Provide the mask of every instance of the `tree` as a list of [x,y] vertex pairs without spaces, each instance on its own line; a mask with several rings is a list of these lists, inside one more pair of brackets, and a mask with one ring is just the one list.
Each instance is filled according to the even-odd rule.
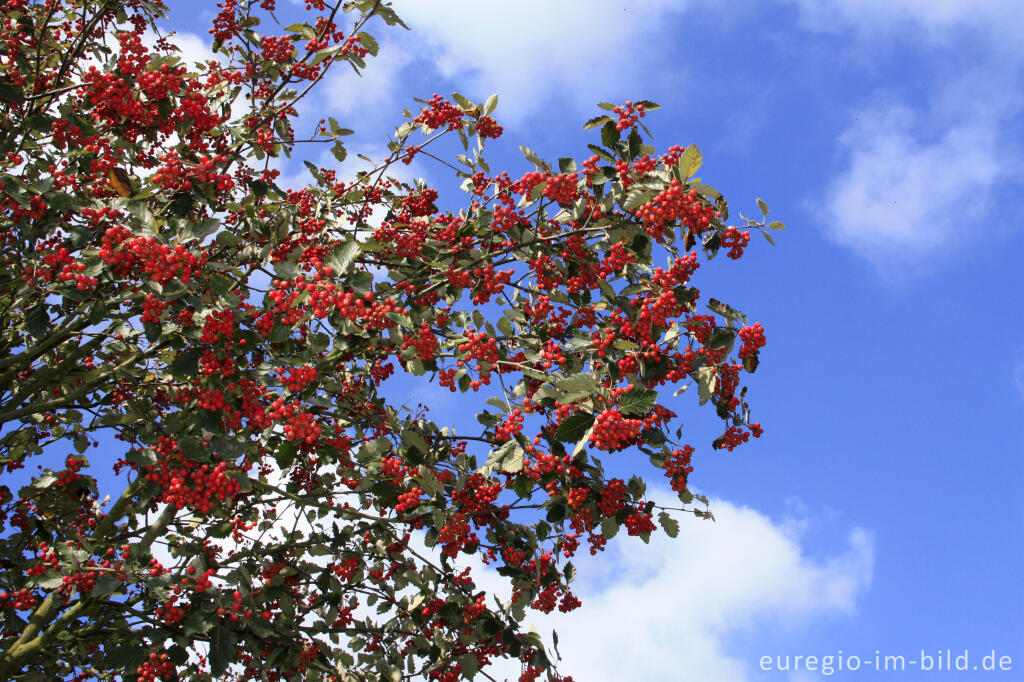
[[[306,2],[307,20],[276,29],[272,0],[222,0],[211,31],[219,62],[184,64],[156,24],[165,11],[159,0],[5,0],[0,31],[0,258],[0,460],[9,471],[40,464],[19,492],[0,486],[0,677],[18,680],[407,679],[453,680],[483,675],[492,658],[521,658],[524,680],[560,678],[539,636],[518,627],[528,610],[574,610],[572,557],[583,541],[596,553],[621,529],[646,541],[658,523],[671,536],[679,530],[673,515],[646,499],[643,478],[608,479],[598,456],[632,448],[668,479],[687,513],[711,516],[687,487],[692,447],[678,442],[663,389],[690,382],[726,424],[714,447],[731,449],[761,431],[750,419],[739,374],[756,370],[764,330],[729,305],[703,297],[690,281],[704,257],[742,255],[750,231],[727,225],[728,207],[720,192],[692,177],[702,162],[696,145],[656,152],[639,133],[652,101],[613,106],[585,125],[601,133],[587,160],[560,159],[556,168],[524,148],[535,170],[517,178],[491,171],[480,153],[503,130],[491,116],[498,102],[434,96],[396,130],[388,158],[350,180],[307,162],[313,183],[299,190],[279,186],[267,161],[318,140],[344,160],[346,130],[331,118],[306,140],[294,133],[298,103],[333,65],[362,69],[378,45],[366,29],[372,20],[402,26],[394,10],[381,1]],[[438,211],[436,190],[388,178],[390,166],[436,150],[436,140],[457,135],[468,155],[457,156],[470,205],[456,213]],[[472,434],[438,427],[424,410],[398,407],[386,387],[398,371],[487,403]],[[481,556],[510,582],[511,601],[490,600],[455,563],[460,554]],[[783,227],[743,218],[745,228]]]

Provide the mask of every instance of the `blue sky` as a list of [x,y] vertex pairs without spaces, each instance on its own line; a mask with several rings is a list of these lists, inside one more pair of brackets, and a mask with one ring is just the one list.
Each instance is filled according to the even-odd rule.
[[[517,147],[524,143],[546,158],[589,156],[583,124],[598,101],[655,100],[664,107],[645,118],[658,146],[698,143],[704,153],[703,178],[726,193],[733,212],[756,213],[754,197],[761,196],[788,228],[773,247],[755,235],[747,256],[737,263],[723,259],[701,270],[700,287],[765,324],[768,340],[750,395],[755,418],[766,426],[765,437],[730,454],[709,449],[714,421],[685,393],[675,407],[698,449],[692,481],[715,501],[716,523],[684,522],[680,539],[626,542],[581,567],[583,608],[567,617],[536,619],[541,633],[558,626],[565,670],[584,680],[704,679],[716,682],[899,679],[1024,680],[1024,521],[1022,443],[1024,404],[1024,319],[1018,302],[1024,108],[1024,14],[1014,0],[691,0],[469,2],[400,0],[395,6],[413,30],[375,28],[383,49],[361,80],[348,73],[333,77],[305,110],[357,130],[350,148],[376,158],[410,98],[457,90],[479,101],[496,91],[506,135],[488,148],[492,169],[529,170]],[[758,664],[762,655],[905,655],[908,661],[947,648],[979,665],[990,651],[1012,657],[1012,672],[882,672],[764,672]],[[213,3],[175,0],[168,22],[191,57],[202,57]],[[442,423],[467,410],[466,401],[418,388],[415,393]],[[461,205],[456,182],[442,166],[414,165],[410,170],[446,192],[445,205]],[[299,159],[281,170],[304,182]]]

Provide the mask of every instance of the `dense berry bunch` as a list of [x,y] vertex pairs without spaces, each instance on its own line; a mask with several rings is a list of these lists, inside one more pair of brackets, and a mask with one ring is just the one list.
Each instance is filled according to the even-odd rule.
[[421,123],[432,129],[441,128],[447,126],[448,129],[453,130],[460,127],[463,115],[463,111],[455,105],[445,99],[440,95],[435,93],[419,115],[413,119],[414,122]]
[[621,131],[626,130],[634,126],[640,118],[644,117],[646,113],[643,103],[638,103],[634,105],[631,101],[627,101],[624,106],[618,106],[614,107],[613,112],[619,116],[619,120],[615,125],[616,131]]

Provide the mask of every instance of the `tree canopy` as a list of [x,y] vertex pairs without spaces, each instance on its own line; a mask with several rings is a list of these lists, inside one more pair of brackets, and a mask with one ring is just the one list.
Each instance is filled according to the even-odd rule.
[[[704,404],[724,421],[713,447],[731,450],[762,430],[751,418],[740,379],[757,368],[765,330],[693,285],[700,267],[716,255],[741,258],[752,230],[781,229],[765,217],[732,225],[722,193],[696,178],[702,155],[694,144],[657,151],[645,141],[643,118],[659,107],[646,101],[602,105],[585,157],[550,162],[523,148],[535,169],[518,177],[491,170],[482,155],[486,141],[501,137],[496,95],[478,103],[459,95],[422,99],[396,128],[387,156],[350,178],[307,161],[309,185],[284,187],[268,161],[327,144],[342,162],[351,130],[328,118],[307,139],[295,131],[303,100],[332,67],[362,69],[379,49],[368,29],[405,26],[387,2],[306,0],[305,18],[284,28],[276,21],[274,0],[221,0],[211,31],[216,60],[187,64],[159,26],[166,9],[158,0],[2,0],[0,63],[0,461],[12,477],[25,466],[24,487],[0,486],[0,678],[19,680],[452,680],[487,676],[488,663],[505,656],[521,660],[523,680],[570,680],[537,634],[520,628],[528,611],[569,611],[581,606],[572,586],[576,551],[599,552],[618,532],[645,540],[659,528],[674,537],[680,515],[710,516],[706,500],[687,489],[693,451],[675,424],[677,404]],[[403,373],[453,393],[476,413],[479,429],[459,434],[387,389]],[[437,189],[396,179],[391,169],[422,154],[452,166],[469,198],[460,211],[439,211]],[[459,562],[460,554],[480,557],[509,583],[510,599],[485,594]],[[628,450],[644,463],[629,480],[606,476],[601,459]],[[681,502],[673,511],[647,499],[644,474],[666,480]],[[445,161],[433,152],[441,138],[458,138],[465,152]]]

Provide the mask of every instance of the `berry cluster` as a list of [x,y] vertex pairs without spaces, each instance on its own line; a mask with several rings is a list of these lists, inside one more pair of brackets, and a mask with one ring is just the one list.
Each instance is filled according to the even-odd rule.
[[277,367],[275,372],[281,379],[282,384],[292,393],[299,393],[307,386],[311,383],[316,380],[318,372],[316,368],[311,366],[289,368],[281,367]]
[[642,419],[625,418],[617,408],[610,408],[597,415],[589,442],[597,449],[611,451],[621,450],[637,442],[644,423]]
[[437,353],[438,345],[437,337],[427,323],[423,323],[420,327],[418,335],[414,335],[406,333],[403,338],[403,342],[400,348],[403,351],[412,348],[416,349],[416,356],[421,360],[425,362],[433,359]]
[[727,254],[730,259],[737,259],[741,257],[745,248],[749,242],[750,236],[749,231],[740,231],[734,227],[728,227],[724,232],[721,239],[722,247],[730,249]]
[[761,323],[756,323],[755,325],[743,327],[738,334],[743,343],[738,354],[740,359],[744,359],[755,356],[758,352],[766,343],[763,327]]
[[503,134],[503,127],[498,124],[494,119],[489,116],[483,116],[476,122],[476,131],[479,136],[486,139],[496,139]]
[[460,108],[445,99],[440,95],[435,93],[417,117],[413,119],[413,122],[424,124],[427,128],[436,129],[446,126],[450,130],[454,130],[460,127],[462,122],[463,112]]
[[620,132],[636,125],[639,119],[645,116],[644,106],[641,102],[635,105],[630,101],[626,101],[624,106],[615,106],[612,112],[619,116],[619,120],[616,124],[616,130]]

